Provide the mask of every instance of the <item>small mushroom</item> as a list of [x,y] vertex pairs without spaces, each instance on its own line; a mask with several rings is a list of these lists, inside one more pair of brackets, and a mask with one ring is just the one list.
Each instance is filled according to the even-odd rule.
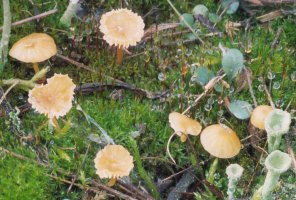
[[113,45],[117,46],[117,63],[121,66],[123,55],[122,48],[127,48],[130,46],[134,46],[140,41],[144,34],[144,29],[145,25],[142,18],[137,14],[127,9],[116,9],[118,10],[113,10],[102,15],[100,22],[100,31],[104,34],[103,38],[106,40],[109,45]]
[[200,137],[201,143],[205,150],[211,154],[212,155],[218,158],[230,158],[235,156],[239,153],[241,146],[240,140],[234,131],[225,125],[223,124],[214,124],[216,125],[211,125],[205,128],[202,132]]
[[199,135],[202,129],[202,128],[201,124],[197,121],[190,118],[184,115],[177,112],[171,112],[169,116],[169,120],[171,128],[173,128],[175,132],[178,136],[180,136],[181,141],[184,142],[186,141],[188,135],[192,135],[196,136]]
[[47,85],[36,85],[33,89],[29,91],[29,96],[28,101],[36,111],[47,116],[49,118],[56,128],[59,128],[57,121],[57,118],[66,115],[72,106],[72,101],[74,97],[74,90],[76,86],[68,76],[68,75],[56,74],[51,78],[47,79]]
[[252,125],[255,127],[260,129],[261,130],[265,130],[265,120],[269,114],[273,109],[271,106],[265,105],[260,105],[255,108],[252,113],[251,116],[250,120]]
[[48,35],[44,33],[33,33],[21,39],[14,44],[10,50],[9,53],[10,56],[20,61],[27,63],[32,63],[35,72],[36,74],[39,70],[38,63],[46,60],[53,56],[57,53],[57,48],[53,38]]
[[120,145],[108,145],[98,152],[95,159],[94,160],[96,171],[96,172],[100,178],[109,178],[110,180],[108,184],[110,186],[114,185],[116,182],[117,178],[120,178],[129,175],[134,166],[133,162],[133,158],[130,154],[129,151],[122,146]]

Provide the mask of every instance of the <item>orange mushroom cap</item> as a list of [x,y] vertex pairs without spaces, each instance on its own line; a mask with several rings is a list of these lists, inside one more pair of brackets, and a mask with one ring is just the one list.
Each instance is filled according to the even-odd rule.
[[14,44],[10,50],[9,53],[10,56],[20,61],[27,63],[36,63],[44,61],[55,55],[57,52],[57,48],[53,38],[48,35],[44,33],[33,33],[21,39]]
[[103,38],[106,40],[109,45],[118,45],[126,48],[130,46],[134,46],[140,41],[144,34],[144,29],[145,25],[142,18],[138,15],[127,9],[116,9],[118,10],[113,10],[102,15],[100,22],[100,31],[104,34]]
[[169,119],[170,125],[179,136],[181,136],[182,133],[188,135],[188,134],[192,135],[196,135],[195,136],[200,134],[202,128],[201,124],[197,121],[190,118],[184,115],[177,112],[172,112],[171,114],[170,112]]
[[200,137],[201,143],[205,150],[211,154],[212,155],[218,158],[229,158],[233,157],[239,153],[241,146],[240,140],[239,139],[234,131],[225,125],[221,124],[216,124],[207,127],[203,130]]
[[133,168],[134,166],[133,162],[133,158],[128,151],[123,146],[119,145],[106,145],[105,148],[98,152],[95,159],[94,160],[96,171],[100,178],[119,178],[124,176],[128,176],[130,172]]
[[29,96],[28,101],[36,111],[42,114],[45,114],[48,118],[52,119],[54,117],[58,118],[58,117],[66,115],[69,110],[71,109],[72,105],[72,101],[74,97],[74,90],[76,86],[68,76],[69,75],[55,74],[54,76],[48,79],[46,85],[36,85],[33,89],[29,91]]
[[269,114],[273,109],[271,106],[265,105],[259,105],[261,106],[257,106],[253,111],[251,115],[250,121],[253,126],[262,130],[265,130],[265,120]]

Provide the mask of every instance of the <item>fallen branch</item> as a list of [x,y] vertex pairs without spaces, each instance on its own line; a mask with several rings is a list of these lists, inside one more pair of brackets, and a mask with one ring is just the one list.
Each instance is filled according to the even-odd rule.
[[[104,77],[112,81],[114,81],[115,82],[111,84],[93,83],[86,83],[82,85],[77,87],[75,90],[77,92],[88,92],[101,91],[107,88],[122,88],[130,90],[138,93],[139,94],[144,96],[149,99],[156,99],[164,97],[169,93],[169,91],[159,92],[154,93],[134,86],[127,83],[104,74],[100,74]],[[85,69],[94,73],[100,73],[90,67],[69,58],[65,56],[58,54],[57,53],[57,57],[65,61],[78,67],[79,68]]]
[[272,6],[270,5],[279,6],[281,4],[291,4],[296,3],[296,1],[294,0],[243,0],[250,3],[251,3],[255,6],[260,6],[267,5]]
[[[97,181],[92,181],[93,184],[101,190],[99,190],[93,187],[87,185],[77,184],[79,183],[74,183],[73,185],[80,188],[80,189],[92,191],[93,192],[99,194],[100,194],[102,189],[103,190],[105,191],[120,198],[120,199],[131,200],[137,200],[124,194],[116,190],[102,184],[95,182]],[[47,176],[58,181],[60,181],[67,184],[72,184],[72,182],[59,177],[48,174],[47,175]]]
[[226,76],[226,74],[222,74],[224,75],[214,77],[214,78],[209,81],[205,87],[204,92],[198,96],[195,100],[186,110],[182,112],[182,114],[186,114],[189,110],[197,104],[199,100],[201,100],[204,96],[208,95],[207,94],[215,85],[217,83],[221,80]]
[[[15,26],[23,24],[30,21],[37,20],[41,18],[43,18],[55,13],[59,10],[58,9],[55,9],[48,11],[35,16],[31,17],[15,22],[11,24],[11,26]],[[0,31],[2,31],[3,27],[0,27]]]

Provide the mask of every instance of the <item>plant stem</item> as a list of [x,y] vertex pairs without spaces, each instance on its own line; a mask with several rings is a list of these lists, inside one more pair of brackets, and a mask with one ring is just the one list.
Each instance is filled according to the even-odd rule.
[[3,0],[3,18],[4,16],[3,29],[2,36],[0,44],[0,72],[3,71],[5,65],[7,61],[8,47],[10,37],[11,29],[11,20],[10,5],[9,0]]
[[137,169],[140,176],[145,182],[145,183],[150,190],[152,194],[152,196],[156,199],[160,199],[160,195],[153,181],[147,173],[144,168],[142,164],[141,158],[138,147],[136,142],[133,138],[129,137],[129,142],[128,142],[133,154],[133,155]]
[[30,80],[13,79],[8,79],[6,80],[2,80],[1,83],[3,85],[14,85],[16,83],[20,86],[27,88],[33,88],[35,85],[35,83]]
[[214,180],[214,176],[218,166],[218,158],[215,158],[215,159],[212,164],[210,168],[209,173],[207,179],[208,182],[212,184],[213,184]]

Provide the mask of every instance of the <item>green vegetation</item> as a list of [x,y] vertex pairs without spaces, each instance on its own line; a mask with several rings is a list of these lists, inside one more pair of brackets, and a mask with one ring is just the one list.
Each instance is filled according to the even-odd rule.
[[[113,140],[129,149],[134,158],[135,166],[129,177],[132,185],[143,187],[155,198],[165,199],[189,166],[198,180],[188,190],[189,198],[204,199],[220,199],[227,196],[228,180],[224,170],[230,163],[237,163],[245,169],[233,192],[235,198],[250,198],[263,185],[266,176],[264,162],[267,155],[266,133],[251,129],[248,125],[249,112],[244,105],[254,105],[248,86],[248,75],[252,82],[252,88],[258,105],[270,103],[263,89],[265,83],[276,107],[290,113],[292,120],[289,132],[285,136],[290,137],[289,143],[294,153],[296,149],[295,129],[296,87],[296,53],[295,14],[272,20],[263,24],[257,21],[252,22],[248,31],[243,27],[237,29],[225,27],[226,22],[237,22],[247,19],[248,15],[242,10],[231,15],[225,13],[220,19],[216,14],[219,4],[214,1],[175,1],[174,6],[182,13],[190,13],[197,4],[204,3],[208,10],[207,16],[212,16],[217,22],[216,29],[224,35],[209,35],[209,29],[201,23],[193,23],[192,27],[205,43],[201,46],[187,27],[182,26],[152,34],[136,46],[128,49],[131,54],[125,53],[122,67],[116,65],[115,51],[103,41],[98,27],[100,14],[120,7],[120,1],[86,1],[83,8],[86,14],[82,17],[73,19],[71,27],[67,28],[58,22],[69,4],[68,0],[54,1],[34,0],[34,6],[28,0],[10,0],[12,23],[52,9],[57,6],[58,12],[39,20],[12,27],[9,48],[21,38],[33,32],[46,32],[54,38],[60,54],[89,66],[93,72],[79,68],[58,57],[40,64],[40,68],[51,67],[46,77],[52,77],[54,73],[68,74],[77,86],[87,83],[100,83],[108,85],[100,90],[86,93],[81,91],[76,93],[71,112],[58,120],[63,129],[59,134],[48,124],[48,118],[30,109],[23,112],[17,116],[15,108],[27,103],[28,92],[18,87],[13,88],[7,95],[7,100],[14,110],[10,117],[3,115],[4,111],[1,106],[0,131],[0,147],[30,159],[22,160],[10,154],[0,150],[0,199],[81,199],[94,196],[93,192],[86,192],[86,187],[94,186],[92,180],[107,183],[95,174],[94,161],[95,155],[105,144],[100,130],[86,119],[82,112],[77,109],[78,105],[104,129]],[[179,139],[174,139],[170,145],[170,151],[177,164],[172,163],[166,152],[166,143],[173,132],[168,121],[169,112],[182,112],[204,91],[204,87],[222,68],[228,72],[224,83],[219,83],[187,113],[190,117],[199,121],[204,128],[210,124],[223,123],[235,130],[242,143],[242,148],[238,156],[230,159],[220,159],[214,171],[210,168],[215,158],[210,156],[201,146],[199,136],[190,136],[186,143],[181,143]],[[143,16],[153,8],[158,8],[145,17],[145,30],[153,24],[176,22],[181,21],[166,0],[129,0],[128,8]],[[280,180],[275,187],[273,198],[292,199],[296,197],[295,186],[296,182],[295,171],[289,170],[281,175]],[[29,64],[24,64],[9,57],[4,69],[0,75],[0,79],[16,78],[30,80],[34,75]],[[116,83],[107,76],[121,80],[138,88],[154,93],[170,91],[161,98],[150,99],[135,90],[130,90],[123,87],[111,87]],[[235,51],[240,59],[231,58],[225,61],[223,50],[228,48]],[[276,8],[261,6],[255,16],[266,14]],[[69,184],[48,176],[52,175],[71,182],[76,174],[75,184],[68,192]],[[10,119],[25,135],[16,135],[9,123]],[[286,153],[288,147],[283,136],[278,150]],[[170,178],[167,186],[160,181],[185,169],[185,171]],[[282,30],[277,43],[271,47],[280,27]],[[0,24],[3,22],[3,7],[0,3]],[[31,160],[46,164],[46,168],[39,165]],[[119,185],[113,188],[125,193]],[[229,102],[235,108],[227,106],[227,98]],[[232,66],[234,60],[239,66]],[[203,180],[210,175],[210,181]],[[292,6],[282,7],[291,10]],[[183,34],[174,34],[183,30]],[[248,68],[253,73],[247,74]],[[240,102],[239,107],[234,102]],[[221,7],[218,14],[223,11]],[[157,192],[156,187],[162,191]],[[7,90],[7,86],[2,87]]]

